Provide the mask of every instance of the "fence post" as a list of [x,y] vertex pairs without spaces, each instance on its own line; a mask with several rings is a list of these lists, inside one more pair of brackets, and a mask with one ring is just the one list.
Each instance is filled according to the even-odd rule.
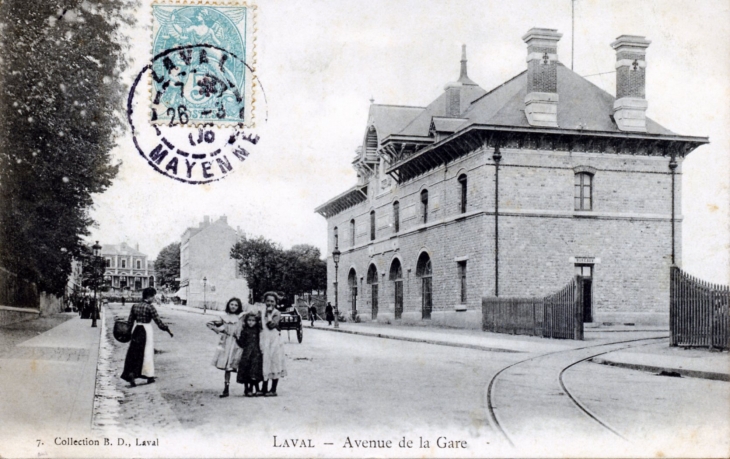
[[676,308],[677,306],[676,295],[677,297],[676,274],[677,267],[673,265],[670,268],[670,307],[669,311],[670,327],[670,347],[677,347],[677,328],[676,330],[677,313]]
[[574,310],[574,340],[584,340],[583,319],[583,292],[581,287],[580,276],[576,275],[573,281],[574,286],[573,291],[573,302],[572,302]]

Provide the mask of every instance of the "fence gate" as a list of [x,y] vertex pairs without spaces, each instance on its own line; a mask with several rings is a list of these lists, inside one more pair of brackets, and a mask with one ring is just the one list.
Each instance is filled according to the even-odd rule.
[[706,282],[688,274],[677,267],[672,267],[670,273],[670,346],[703,347],[722,349],[730,349],[730,287]]
[[542,298],[522,298],[482,297],[483,330],[499,333],[505,333],[538,336],[551,338],[583,340],[583,314],[584,304],[583,299],[582,278],[578,276],[570,281],[567,285],[557,292]]

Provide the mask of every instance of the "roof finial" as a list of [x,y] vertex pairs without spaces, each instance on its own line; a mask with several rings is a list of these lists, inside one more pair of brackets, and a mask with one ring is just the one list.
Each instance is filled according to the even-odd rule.
[[369,100],[371,104],[373,104],[375,100],[373,96],[371,94],[371,98]]
[[457,82],[467,85],[477,85],[467,76],[467,65],[466,50],[466,46],[464,43],[462,46],[461,67],[460,76]]
[[467,65],[466,50],[466,46],[467,45],[463,44],[462,45],[461,67],[460,79],[466,77],[467,77]]

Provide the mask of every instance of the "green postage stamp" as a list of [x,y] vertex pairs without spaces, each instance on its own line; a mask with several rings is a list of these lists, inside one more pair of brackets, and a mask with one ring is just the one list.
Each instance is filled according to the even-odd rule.
[[245,3],[169,2],[153,2],[153,30],[151,82],[151,120],[152,124],[179,125],[233,125],[252,127],[254,122],[256,82],[255,71],[255,6]]

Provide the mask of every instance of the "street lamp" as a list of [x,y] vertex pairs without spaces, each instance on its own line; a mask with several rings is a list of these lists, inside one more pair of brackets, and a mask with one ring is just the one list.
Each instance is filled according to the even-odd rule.
[[332,254],[335,267],[335,312],[335,321],[334,328],[339,328],[338,311],[338,266],[340,259],[341,252],[336,247]]
[[94,277],[93,281],[94,291],[94,308],[92,314],[92,320],[91,327],[93,328],[97,327],[97,320],[98,308],[97,299],[98,279],[100,268],[99,264],[101,259],[101,247],[97,241],[92,247],[94,260],[92,262]]
[[203,280],[204,284],[204,314],[205,314],[207,310],[206,293],[207,277],[204,276]]

